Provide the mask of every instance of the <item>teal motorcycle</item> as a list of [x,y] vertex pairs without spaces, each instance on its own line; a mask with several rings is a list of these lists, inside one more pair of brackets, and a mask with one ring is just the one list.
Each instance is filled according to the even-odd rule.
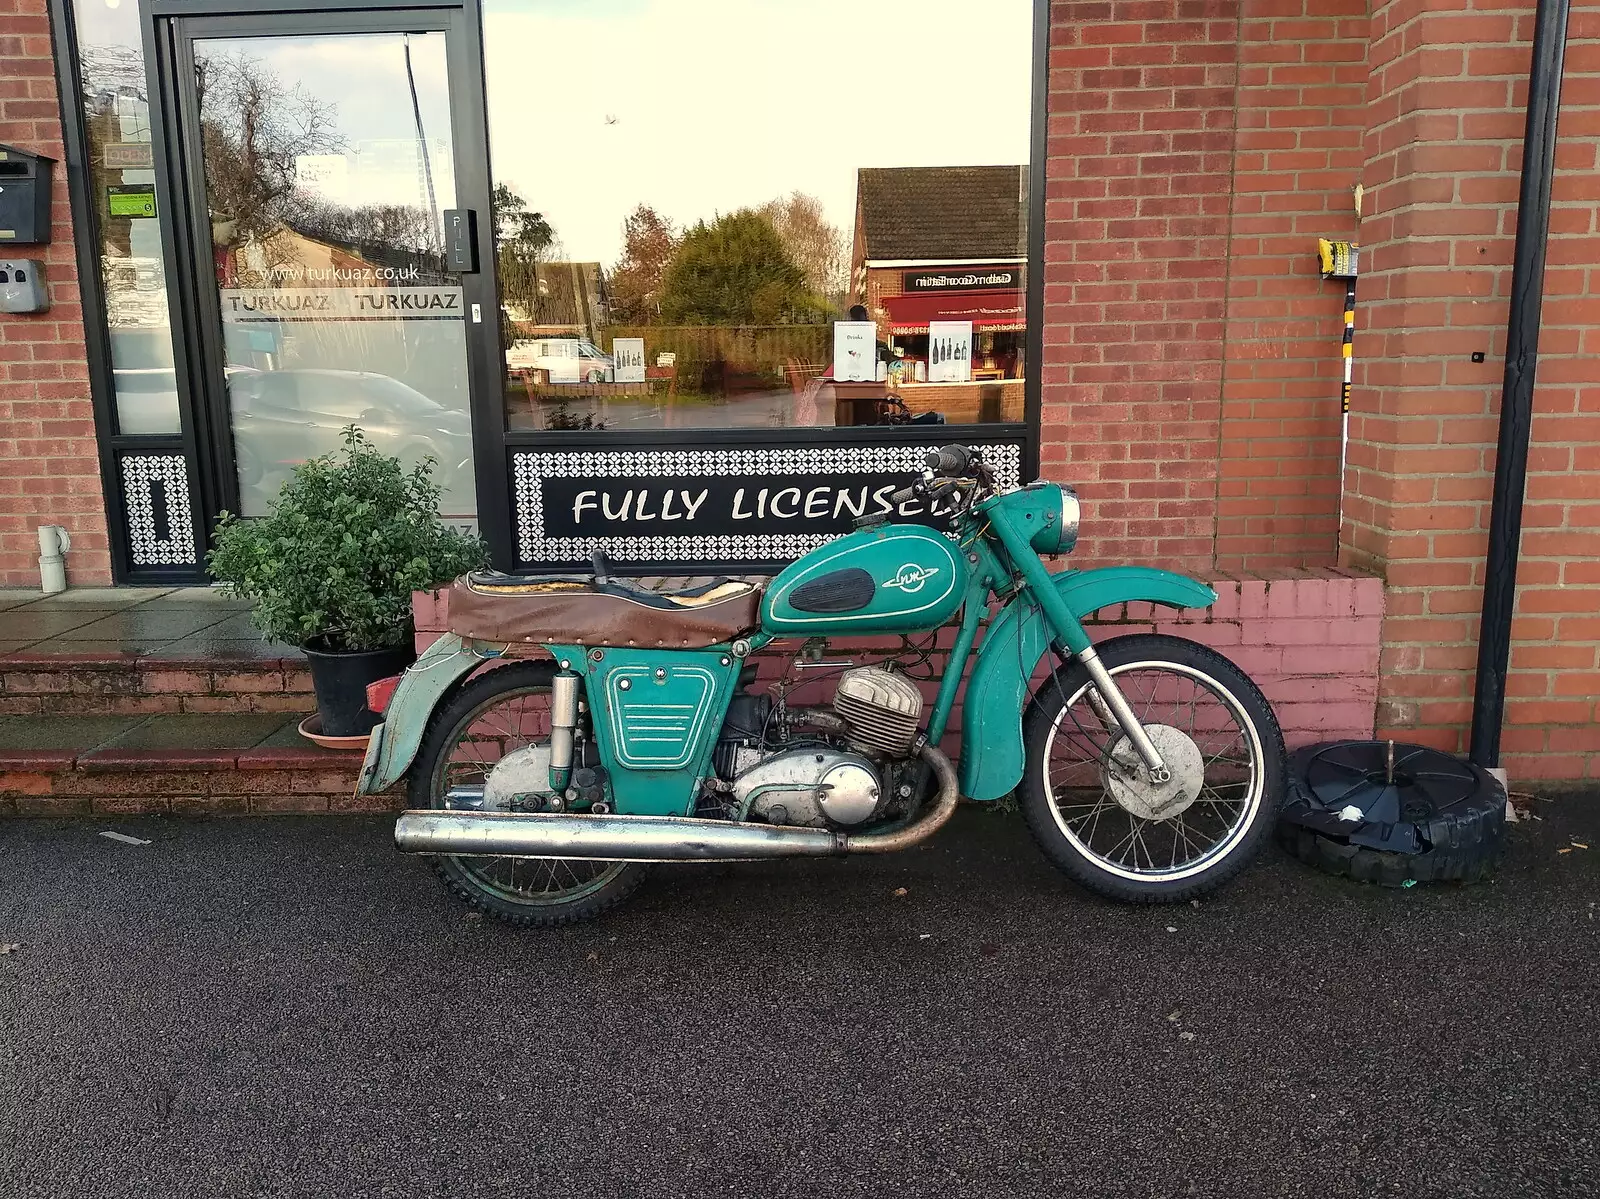
[[[1176,903],[1214,890],[1255,858],[1273,826],[1284,788],[1283,740],[1268,701],[1241,670],[1213,649],[1174,636],[1137,634],[1093,644],[1081,622],[1096,610],[1130,601],[1197,609],[1216,602],[1210,587],[1177,574],[1133,565],[1051,573],[1042,558],[1073,550],[1080,508],[1072,491],[1046,481],[1002,491],[977,450],[950,446],[929,453],[923,474],[843,535],[788,566],[765,586],[724,580],[673,593],[616,578],[598,553],[591,573],[526,577],[481,573],[456,582],[449,597],[450,628],[399,680],[372,736],[358,788],[377,795],[409,775],[409,805],[394,830],[399,850],[428,856],[451,889],[484,911],[522,925],[555,925],[597,915],[634,893],[650,863],[886,853],[918,844],[948,822],[961,799],[990,804],[1013,793],[1040,849],[1068,876],[1099,895],[1136,903]],[[798,641],[781,679],[760,680],[778,640]],[[892,519],[903,511],[947,516],[951,533]],[[944,753],[961,697],[959,765]],[[801,704],[795,694],[831,688],[830,702]]]

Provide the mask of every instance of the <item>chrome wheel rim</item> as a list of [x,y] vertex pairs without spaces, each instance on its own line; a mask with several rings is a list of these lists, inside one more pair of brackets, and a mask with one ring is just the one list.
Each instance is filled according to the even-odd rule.
[[[549,686],[529,685],[497,693],[472,709],[454,728],[436,764],[430,790],[431,806],[440,810],[483,810],[469,798],[476,791],[481,804],[482,788],[495,763],[507,754],[534,744],[549,743]],[[486,890],[509,902],[530,906],[546,906],[572,902],[599,891],[624,871],[629,863],[564,859],[446,856],[448,861]],[[452,790],[462,797],[460,802],[452,801]]]
[[1265,758],[1260,735],[1237,698],[1223,685],[1200,669],[1173,662],[1139,661],[1108,668],[1143,724],[1159,724],[1184,732],[1201,751],[1204,775],[1198,796],[1167,819],[1141,819],[1116,800],[1108,772],[1124,768],[1112,760],[1112,751],[1125,739],[1119,730],[1107,732],[1087,700],[1091,684],[1085,683],[1063,702],[1050,727],[1040,767],[1051,814],[1058,828],[1078,852],[1101,870],[1128,881],[1174,883],[1194,877],[1228,856],[1246,836],[1260,810],[1265,784]]

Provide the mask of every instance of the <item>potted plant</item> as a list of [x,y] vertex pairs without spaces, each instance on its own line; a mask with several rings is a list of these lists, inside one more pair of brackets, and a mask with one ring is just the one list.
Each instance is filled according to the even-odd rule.
[[481,540],[449,530],[437,517],[440,492],[428,460],[411,470],[375,449],[356,426],[344,429],[344,449],[301,463],[282,487],[267,516],[247,521],[224,512],[207,562],[212,575],[240,597],[255,601],[250,619],[266,638],[299,645],[308,656],[323,736],[365,736],[378,720],[366,705],[366,685],[397,673],[415,660],[411,607],[412,591],[430,588],[484,565],[487,557]]

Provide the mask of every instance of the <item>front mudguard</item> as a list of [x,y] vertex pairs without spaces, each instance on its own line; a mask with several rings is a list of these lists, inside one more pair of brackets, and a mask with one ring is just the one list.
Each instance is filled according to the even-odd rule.
[[373,729],[357,787],[357,794],[378,794],[404,778],[418,752],[432,712],[460,680],[491,658],[451,633],[436,640],[403,675],[384,713],[384,720]]
[[[993,800],[1007,794],[1021,781],[1026,763],[1021,724],[1031,678],[1052,637],[1038,605],[1022,599],[1006,608],[991,624],[968,680],[963,706],[960,772],[962,793],[975,800]],[[1052,576],[1053,584],[1077,620],[1113,604],[1142,601],[1177,608],[1208,608],[1218,597],[1210,586],[1176,573],[1140,566],[1120,566],[1081,571],[1071,571]]]

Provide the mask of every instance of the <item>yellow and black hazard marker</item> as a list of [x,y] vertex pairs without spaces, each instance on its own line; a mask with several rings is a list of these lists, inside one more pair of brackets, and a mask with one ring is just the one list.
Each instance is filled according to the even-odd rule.
[[[1324,278],[1344,281],[1345,285],[1344,322],[1342,340],[1343,378],[1341,396],[1340,478],[1341,482],[1340,522],[1343,516],[1343,484],[1348,452],[1356,293],[1359,247],[1356,242],[1319,239],[1318,246],[1320,265]],[[1360,190],[1356,188],[1356,201],[1359,214]]]
[[1324,278],[1342,280],[1346,283],[1342,347],[1343,375],[1341,410],[1348,418],[1352,385],[1353,340],[1355,328],[1355,308],[1359,247],[1355,242],[1319,239],[1318,247],[1321,270]]

